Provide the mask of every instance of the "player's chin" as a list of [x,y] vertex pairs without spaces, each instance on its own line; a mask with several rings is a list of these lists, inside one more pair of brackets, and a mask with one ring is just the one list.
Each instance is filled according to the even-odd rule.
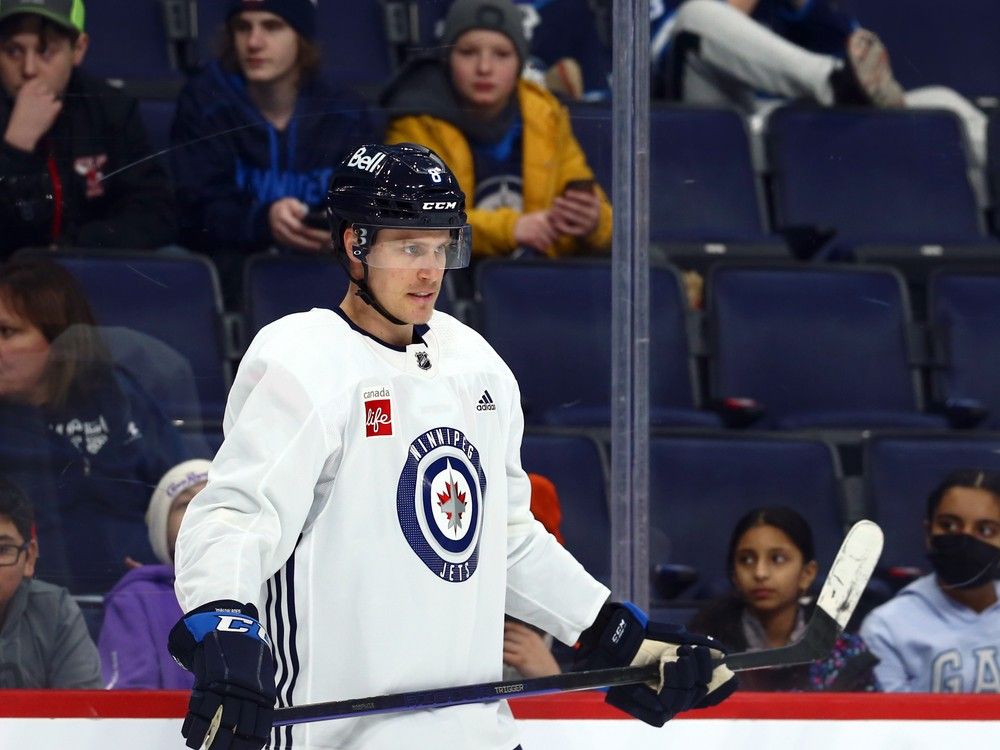
[[406,296],[411,313],[410,317],[413,324],[424,324],[428,322],[433,312],[439,294],[437,291],[428,293],[411,293]]

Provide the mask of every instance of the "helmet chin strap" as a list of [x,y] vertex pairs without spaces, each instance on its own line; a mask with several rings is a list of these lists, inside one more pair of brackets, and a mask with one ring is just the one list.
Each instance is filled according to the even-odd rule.
[[340,251],[336,253],[338,260],[347,274],[349,279],[357,288],[355,294],[365,303],[371,307],[389,322],[395,325],[409,325],[390,313],[375,297],[368,283],[369,266],[362,260],[363,279],[356,279],[351,275],[350,263],[345,252]]

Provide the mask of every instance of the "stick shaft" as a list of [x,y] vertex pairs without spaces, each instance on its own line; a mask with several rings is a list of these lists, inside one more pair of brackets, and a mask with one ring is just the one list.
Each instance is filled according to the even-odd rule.
[[[363,716],[424,708],[439,708],[520,697],[603,688],[659,680],[659,664],[652,663],[644,666],[570,672],[547,677],[505,682],[480,683],[450,688],[435,689],[312,704],[276,709],[273,724],[278,726],[330,719]],[[734,672],[809,662],[816,658],[816,645],[809,636],[817,619],[814,615],[801,642],[792,646],[774,649],[730,654],[723,660]],[[823,637],[827,652],[833,641]]]
[[557,692],[568,692],[644,682],[658,679],[659,667],[655,663],[644,666],[571,672],[547,677],[516,681],[483,683],[447,688],[435,689],[305,705],[276,709],[273,725],[277,726],[329,719],[361,716],[425,708],[439,708],[474,703],[495,701],[513,697],[542,695]]

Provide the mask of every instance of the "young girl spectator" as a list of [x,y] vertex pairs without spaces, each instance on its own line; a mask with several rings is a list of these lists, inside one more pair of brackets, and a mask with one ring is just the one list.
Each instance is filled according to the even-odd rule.
[[[779,506],[752,510],[738,521],[730,539],[726,564],[733,586],[732,596],[708,605],[696,614],[689,627],[691,631],[714,636],[733,651],[772,649],[791,644],[802,636],[813,605],[802,603],[817,574],[812,532],[804,518],[792,509]],[[838,640],[827,658],[808,664],[779,669],[744,672],[740,676],[741,687],[746,690],[771,691],[786,690],[831,691],[874,690],[876,685],[872,671],[875,661],[859,637],[845,633]]]
[[473,256],[508,255],[523,247],[551,257],[609,249],[612,220],[610,203],[598,184],[573,133],[566,109],[545,88],[520,78],[527,51],[520,10],[508,0],[455,0],[445,18],[442,55],[418,59],[404,69],[381,97],[391,119],[386,138],[389,143],[415,142],[435,150],[454,172],[467,198],[467,212],[473,231]]
[[924,525],[929,558],[935,571],[906,586],[896,597],[872,611],[862,625],[861,634],[880,661],[875,673],[885,691],[913,692],[1000,693],[1000,659],[997,646],[1000,641],[1000,511],[1000,473],[977,470],[959,470],[949,474],[928,498]]
[[221,56],[190,81],[181,94],[171,134],[173,175],[176,181],[185,245],[214,257],[228,300],[238,299],[244,256],[277,247],[314,254],[328,247],[329,229],[319,213],[333,167],[355,142],[366,142],[374,129],[362,100],[349,92],[333,89],[319,78],[320,52],[314,41],[316,9],[312,0],[230,0]]
[[192,498],[205,486],[210,462],[204,459],[194,459],[178,465],[165,474],[152,494],[146,517],[150,543],[160,564],[137,566],[127,573],[104,599],[105,615],[98,642],[105,685],[109,689],[191,689],[193,677],[174,661],[167,651],[167,637],[171,627],[182,615],[174,590],[174,546],[184,513]]
[[146,563],[153,560],[143,521],[150,490],[168,469],[188,457],[177,432],[144,391],[127,374],[115,368],[98,333],[90,306],[75,278],[63,266],[46,259],[11,260],[0,267],[0,463],[35,500],[40,544],[46,552],[37,565],[40,576],[79,593],[106,592],[121,575],[126,556]]

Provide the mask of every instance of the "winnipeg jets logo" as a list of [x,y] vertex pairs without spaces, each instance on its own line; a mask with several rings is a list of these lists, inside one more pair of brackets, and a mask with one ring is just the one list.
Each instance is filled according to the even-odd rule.
[[424,432],[410,444],[397,488],[397,513],[401,530],[411,548],[429,571],[445,582],[460,583],[470,578],[477,568],[486,484],[478,451],[461,431],[452,428],[442,427]]

